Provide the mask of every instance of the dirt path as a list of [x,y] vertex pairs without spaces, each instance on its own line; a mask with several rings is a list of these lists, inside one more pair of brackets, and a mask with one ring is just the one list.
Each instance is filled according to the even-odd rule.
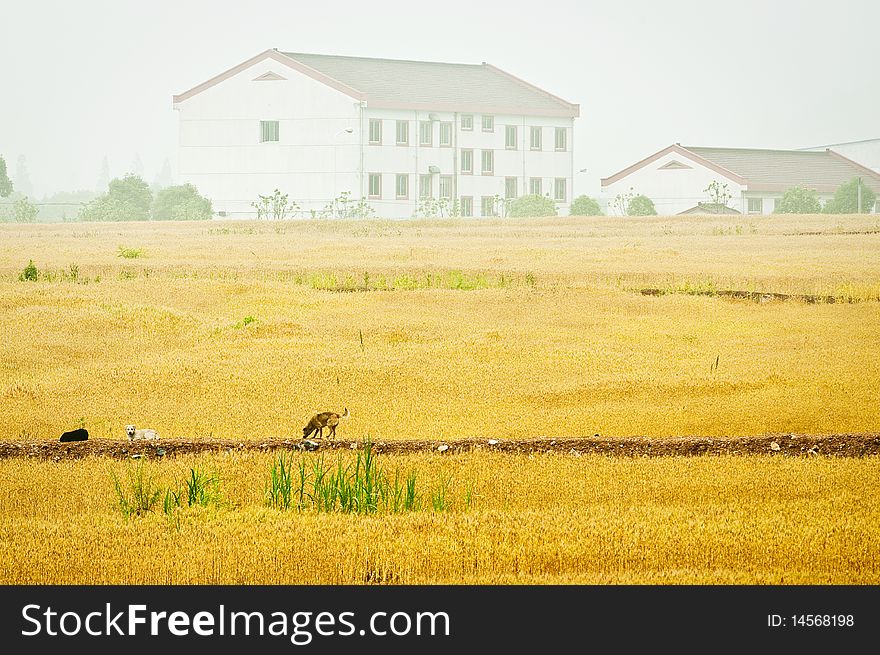
[[[624,438],[602,437],[577,438],[489,439],[474,438],[440,441],[378,441],[373,445],[376,453],[401,454],[431,451],[446,455],[474,451],[513,453],[558,452],[578,455],[592,453],[619,456],[686,456],[710,454],[756,454],[802,456],[824,455],[829,456],[861,457],[880,454],[880,434],[874,433],[824,435],[781,434],[739,437],[700,437],[692,436],[663,438],[629,437]],[[69,460],[92,456],[100,456],[120,459],[145,457],[154,458],[193,453],[285,450],[312,450],[331,451],[356,449],[360,443],[341,439],[336,441],[318,440],[307,442],[297,439],[237,440],[222,439],[193,441],[172,439],[132,444],[123,440],[91,439],[85,442],[63,443],[47,440],[0,440],[0,459],[15,457],[51,460]]]

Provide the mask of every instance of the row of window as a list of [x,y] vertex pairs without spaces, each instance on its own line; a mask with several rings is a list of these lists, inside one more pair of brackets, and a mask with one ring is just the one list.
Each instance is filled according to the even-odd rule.
[[[395,174],[395,199],[409,199],[410,174]],[[370,199],[382,199],[382,173],[369,173],[368,178],[368,194]],[[428,174],[418,176],[419,188],[418,198],[433,198],[433,176]],[[453,199],[453,175],[439,175],[439,198]],[[553,184],[553,196],[555,201],[565,202],[567,198],[567,178],[555,178]],[[518,197],[518,177],[505,177],[505,198],[509,199]],[[543,189],[543,178],[534,177],[529,179],[529,194],[536,195],[542,195]]]
[[[280,137],[279,121],[260,121],[260,142],[278,142]],[[419,121],[419,146],[433,146],[433,121]],[[382,119],[369,119],[369,145],[382,145]],[[410,142],[409,135],[409,121],[396,120],[396,145],[403,146],[408,146]],[[452,147],[452,122],[441,121],[439,127],[439,146],[444,147]],[[518,150],[518,125],[505,125],[505,148],[509,150]],[[543,150],[543,127],[533,126],[530,129],[530,150]],[[567,133],[566,128],[556,127],[554,145],[555,151],[567,151]],[[494,119],[490,116],[484,116],[484,126],[486,118]]]
[[[369,123],[369,145],[383,145],[383,119],[370,118]],[[396,120],[395,144],[401,146],[410,146],[410,122],[405,120]],[[433,121],[419,121],[419,138],[418,142],[420,146],[433,146]],[[439,147],[451,147],[453,126],[451,121],[440,121],[439,126]],[[505,125],[505,148],[511,150],[518,150],[518,125]],[[533,125],[530,129],[530,150],[543,150],[543,127]],[[556,127],[554,147],[556,151],[567,151],[567,132],[565,127]],[[483,116],[484,131],[494,131],[494,116]],[[491,129],[486,129],[486,119],[491,120]],[[472,123],[470,128],[465,128],[462,121],[462,130],[472,129]]]

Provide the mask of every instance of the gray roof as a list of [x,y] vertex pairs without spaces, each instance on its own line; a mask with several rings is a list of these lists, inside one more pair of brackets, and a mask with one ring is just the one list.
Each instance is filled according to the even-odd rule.
[[778,150],[696,147],[684,146],[685,150],[697,155],[745,179],[749,190],[783,191],[793,186],[804,186],[822,192],[831,192],[855,177],[862,177],[863,183],[876,192],[880,192],[880,175],[873,171],[830,150],[820,151]]
[[363,94],[369,107],[432,109],[440,111],[470,111],[480,113],[507,113],[519,115],[558,116],[579,116],[579,106],[565,101],[555,96],[488,64],[474,65],[297,53],[281,53]]

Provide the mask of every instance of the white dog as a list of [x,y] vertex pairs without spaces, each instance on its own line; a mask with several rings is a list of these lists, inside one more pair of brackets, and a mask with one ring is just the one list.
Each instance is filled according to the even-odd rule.
[[144,440],[156,440],[159,438],[159,434],[155,430],[147,428],[148,429],[136,429],[134,425],[126,425],[126,433],[129,441]]

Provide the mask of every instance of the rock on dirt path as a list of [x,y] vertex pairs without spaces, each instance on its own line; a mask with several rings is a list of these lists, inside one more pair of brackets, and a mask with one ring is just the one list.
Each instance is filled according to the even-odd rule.
[[[464,452],[536,453],[551,452],[575,455],[596,454],[633,457],[642,456],[687,456],[711,454],[759,454],[779,456],[829,456],[862,457],[880,454],[880,433],[812,435],[786,433],[743,437],[708,437],[690,436],[659,438],[637,437],[615,437],[500,439],[474,438],[430,441],[404,440],[380,440],[373,444],[374,452],[389,454],[433,452],[444,457]],[[206,440],[165,439],[155,442],[130,443],[126,440],[92,439],[83,442],[63,443],[49,439],[0,440],[0,459],[14,457],[61,461],[93,456],[122,459],[143,457],[152,459],[185,454],[283,450],[343,451],[357,449],[362,444],[348,440],[313,440],[307,443],[300,439],[278,439],[259,440],[210,439]]]

